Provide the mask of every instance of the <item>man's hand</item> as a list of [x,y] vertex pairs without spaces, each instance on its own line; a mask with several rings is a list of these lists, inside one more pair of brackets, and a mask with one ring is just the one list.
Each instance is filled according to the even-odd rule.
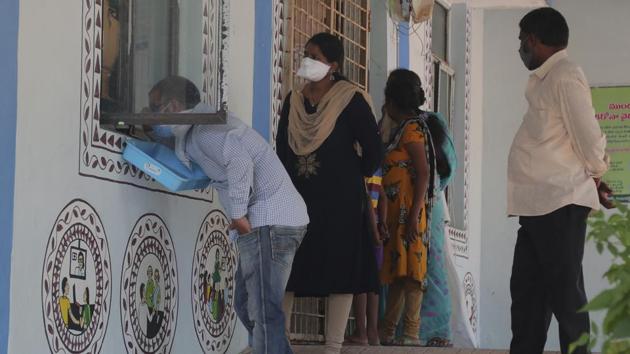
[[601,181],[600,180],[598,184],[597,182],[598,188],[598,192],[599,200],[600,204],[606,208],[607,209],[611,209],[615,207],[614,203],[610,198],[613,193],[613,192],[610,188],[605,182]]
[[233,219],[232,222],[229,227],[230,230],[235,229],[238,233],[239,235],[243,235],[251,232],[252,231],[251,226],[247,218],[248,217],[244,217],[236,219]]

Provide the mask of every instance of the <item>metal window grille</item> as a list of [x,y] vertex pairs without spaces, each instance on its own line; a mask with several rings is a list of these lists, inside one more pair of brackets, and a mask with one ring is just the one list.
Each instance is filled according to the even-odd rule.
[[325,319],[326,313],[326,301],[322,298],[299,298],[295,297],[291,320],[291,325],[289,329],[291,341],[295,343],[320,343],[325,341],[326,323]]
[[289,78],[285,92],[303,84],[302,80],[295,75],[301,61],[305,44],[312,35],[321,32],[329,32],[339,37],[343,41],[345,56],[342,72],[349,80],[366,91],[368,87],[368,76],[370,13],[369,0],[289,0],[288,4],[289,8],[287,21],[288,47],[287,58],[288,64],[286,73]]

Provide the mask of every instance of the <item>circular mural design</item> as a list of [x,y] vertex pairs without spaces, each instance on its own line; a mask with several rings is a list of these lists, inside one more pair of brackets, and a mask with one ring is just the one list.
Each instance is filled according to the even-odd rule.
[[193,316],[196,333],[204,353],[224,353],[228,348],[232,338],[237,318],[234,309],[234,275],[237,267],[235,250],[228,237],[228,220],[224,213],[218,210],[214,210],[204,219],[199,232],[193,257],[192,282],[192,294]]
[[476,334],[477,330],[477,305],[475,283],[472,275],[469,271],[465,276],[463,281],[464,287],[465,303],[467,311],[468,319],[472,329]]
[[148,214],[141,217],[134,227],[128,242],[125,253],[121,281],[121,320],[126,349],[128,353],[169,353],[172,345],[176,326],[178,306],[178,287],[175,251],[169,231],[160,217],[154,214]]
[[100,353],[108,322],[111,296],[111,273],[109,252],[107,238],[100,217],[92,207],[85,201],[77,199],[70,202],[60,213],[55,222],[46,247],[42,279],[42,306],[45,331],[51,352],[55,353],[64,352],[80,353],[85,352]]

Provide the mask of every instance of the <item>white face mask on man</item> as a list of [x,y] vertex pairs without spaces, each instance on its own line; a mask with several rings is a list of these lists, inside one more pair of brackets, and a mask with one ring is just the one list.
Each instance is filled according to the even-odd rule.
[[301,64],[297,73],[298,76],[303,78],[312,82],[316,82],[321,80],[325,78],[329,71],[331,66],[326,64],[322,62],[311,58],[306,57],[302,59]]

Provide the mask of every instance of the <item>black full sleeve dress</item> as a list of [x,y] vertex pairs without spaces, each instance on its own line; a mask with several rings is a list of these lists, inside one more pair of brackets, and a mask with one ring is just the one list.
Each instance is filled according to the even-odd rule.
[[[319,148],[309,155],[297,156],[288,144],[288,123],[290,107],[290,94],[285,100],[279,123],[276,144],[277,152],[297,189],[306,202],[310,221],[306,235],[295,256],[286,291],[294,291],[296,296],[327,296],[331,294],[354,294],[378,291],[378,278],[372,240],[369,234],[365,209],[367,205],[364,177],[369,176],[380,166],[384,153],[376,122],[369,105],[361,94],[357,92],[339,116],[332,132]],[[317,109],[304,100],[306,110],[310,115]],[[356,141],[361,147],[363,156],[359,157],[354,146]]]

